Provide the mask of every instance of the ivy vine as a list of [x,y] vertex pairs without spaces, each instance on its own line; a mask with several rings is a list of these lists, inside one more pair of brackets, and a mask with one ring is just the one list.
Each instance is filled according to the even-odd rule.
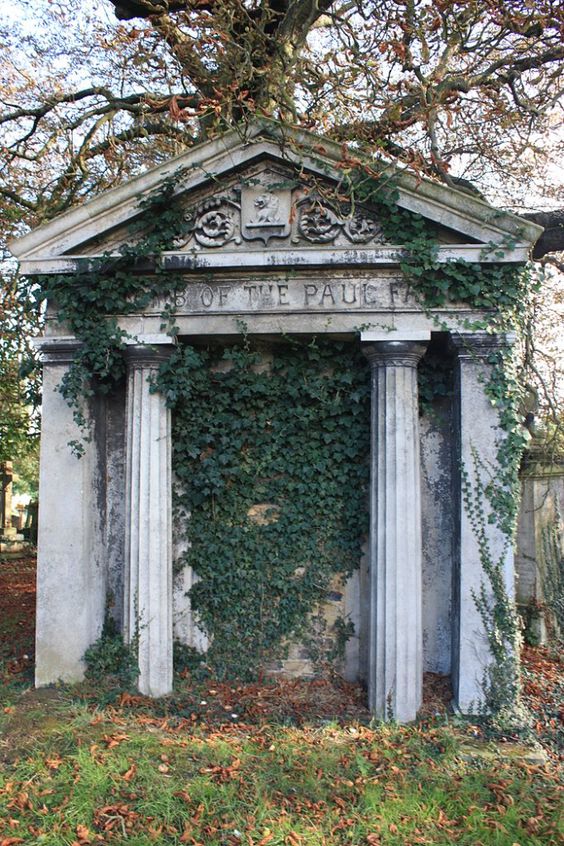
[[190,544],[181,563],[192,567],[199,580],[191,590],[191,603],[211,641],[206,660],[220,674],[252,675],[272,659],[281,657],[289,640],[306,635],[312,610],[325,599],[335,575],[346,577],[357,567],[368,528],[369,418],[370,389],[367,363],[357,345],[318,339],[306,344],[287,340],[266,357],[248,341],[221,349],[180,346],[161,370],[159,387],[173,407],[173,468],[177,480],[175,510],[177,526]]

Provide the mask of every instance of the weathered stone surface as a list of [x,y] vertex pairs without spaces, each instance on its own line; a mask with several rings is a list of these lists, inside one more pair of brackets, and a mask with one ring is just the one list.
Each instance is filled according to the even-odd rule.
[[84,672],[83,654],[101,633],[106,599],[104,548],[98,498],[100,479],[96,444],[92,441],[84,444],[85,454],[79,459],[72,454],[68,442],[81,439],[81,433],[73,420],[72,412],[57,389],[79,345],[74,338],[44,340],[41,346],[44,366],[39,498],[40,502],[38,538],[36,643],[36,686],[54,684],[59,680],[70,682],[81,680]]
[[193,585],[197,580],[197,576],[189,565],[183,564],[182,559],[189,548],[189,541],[184,534],[179,531],[178,527],[175,523],[173,514],[173,637],[180,643],[196,650],[201,653],[205,653],[208,647],[208,639],[204,631],[199,627],[197,617],[192,608],[189,592]]
[[526,625],[526,636],[533,642],[542,644],[546,642],[550,628],[556,625],[547,607],[545,593],[551,578],[546,569],[558,567],[557,561],[546,560],[551,557],[551,534],[556,544],[556,556],[564,554],[564,462],[555,461],[553,457],[533,449],[525,456],[521,476],[522,493],[517,531],[515,562],[516,578],[516,599]]
[[453,426],[450,402],[444,400],[420,417],[421,449],[422,521],[422,616],[423,638],[423,670],[430,673],[450,674],[452,658],[451,640],[452,612],[453,552],[455,548],[455,523],[452,505],[452,491],[453,479],[451,434]]
[[546,752],[540,747],[534,748],[521,744],[513,743],[487,744],[479,741],[473,742],[466,740],[460,744],[457,755],[461,760],[471,762],[481,761],[491,766],[499,762],[523,762],[529,765],[542,767],[548,764],[550,759]]
[[18,532],[23,528],[22,521],[23,505],[17,506],[18,509],[22,509],[17,520],[17,524],[13,526],[13,501],[12,497],[13,485],[13,466],[12,461],[0,462],[0,553],[8,554],[21,552],[26,546],[23,542],[24,536]]
[[[342,151],[338,144],[306,134],[258,121],[243,140],[234,132],[194,149],[63,215],[12,244],[25,273],[69,273],[95,258],[132,246],[132,223],[140,223],[144,199],[174,173],[179,216],[187,224],[177,243],[157,260],[163,295],[141,312],[117,315],[118,323],[134,342],[128,355],[127,402],[122,384],[109,399],[97,398],[91,410],[96,435],[80,462],[73,458],[66,443],[81,436],[61,395],[53,391],[65,372],[74,345],[49,305],[45,344],[46,352],[39,553],[37,684],[81,677],[83,652],[100,634],[107,589],[113,594],[114,614],[130,641],[139,641],[140,688],[157,696],[171,688],[173,609],[175,632],[184,643],[206,649],[186,595],[195,577],[186,566],[172,579],[170,444],[169,413],[160,395],[151,393],[147,379],[157,366],[159,355],[147,345],[167,346],[171,339],[161,336],[162,309],[173,306],[180,342],[223,342],[241,335],[242,326],[267,348],[278,336],[324,334],[340,340],[364,334],[373,362],[373,467],[371,489],[372,530],[368,557],[328,609],[332,620],[338,611],[355,623],[355,634],[346,647],[345,675],[368,681],[372,707],[377,716],[412,719],[420,701],[422,660],[429,669],[445,673],[452,662],[458,705],[465,711],[480,700],[481,675],[489,657],[471,594],[482,578],[476,542],[462,508],[458,462],[470,467],[473,445],[487,462],[496,456],[496,417],[482,391],[487,366],[478,344],[478,357],[466,355],[466,342],[459,344],[457,417],[443,427],[428,423],[418,432],[415,366],[432,331],[457,333],[462,323],[485,317],[482,312],[455,303],[429,313],[419,303],[401,270],[404,247],[388,242],[375,205],[328,206],[319,186],[342,189]],[[524,261],[541,229],[456,190],[397,172],[398,207],[422,214],[438,243],[437,260],[464,259],[481,263]],[[166,272],[184,274],[185,288],[168,296]],[[311,671],[297,645],[286,671]],[[493,554],[505,554],[501,536],[490,530]],[[275,515],[258,507],[256,519],[272,519]],[[155,272],[155,265],[144,260],[142,272]],[[511,587],[510,559],[507,555],[507,587]],[[419,458],[420,433],[423,439],[421,480]],[[422,521],[425,534],[425,555],[421,549]],[[457,537],[455,548],[448,546],[447,537]],[[498,249],[511,238],[515,246]],[[446,635],[452,613],[453,633]]]
[[464,501],[465,495],[475,496],[479,478],[486,483],[497,463],[497,449],[504,434],[499,427],[498,411],[491,405],[484,388],[492,368],[487,359],[505,339],[483,333],[460,333],[451,337],[458,354],[457,380],[458,422],[458,443],[456,449],[456,459],[467,475],[468,483],[466,487],[461,477],[457,506],[459,517],[458,546],[455,557],[455,569],[453,631],[453,688],[456,706],[464,713],[475,712],[483,702],[484,692],[483,687],[484,675],[492,659],[483,622],[478,611],[474,598],[483,582],[489,595],[491,590],[483,571],[477,529],[483,529],[491,561],[503,563],[505,589],[509,598],[514,596],[513,550],[508,539],[496,524],[487,521],[488,503],[481,501],[486,517],[483,527],[475,527]]
[[125,536],[125,411],[125,385],[119,384],[113,393],[105,398],[104,411],[98,422],[97,440],[103,455],[102,463],[106,469],[104,489],[101,498],[101,509],[104,513],[104,541],[106,553],[107,578],[109,609],[119,629],[123,631],[124,605],[123,593],[124,587]]
[[13,466],[11,461],[5,461],[0,464],[0,535],[5,535],[14,534],[12,523],[12,497],[13,475]]

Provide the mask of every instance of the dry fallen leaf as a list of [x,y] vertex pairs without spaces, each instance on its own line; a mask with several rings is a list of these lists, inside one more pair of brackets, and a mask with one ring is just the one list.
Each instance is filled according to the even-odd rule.
[[83,846],[83,844],[90,844],[92,841],[92,836],[87,826],[79,824],[76,828],[76,832],[79,843]]
[[121,744],[121,743],[130,739],[128,735],[122,733],[118,733],[110,736],[108,735],[103,735],[103,739],[106,744],[108,749],[114,748]]
[[131,766],[122,776],[124,780],[129,781],[132,779],[135,774],[137,770],[136,764],[132,764]]

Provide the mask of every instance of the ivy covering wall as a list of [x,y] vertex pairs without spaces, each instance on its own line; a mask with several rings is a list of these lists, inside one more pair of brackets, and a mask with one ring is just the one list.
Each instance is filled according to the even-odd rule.
[[176,476],[175,527],[190,544],[182,562],[192,567],[199,580],[191,591],[191,602],[212,642],[205,660],[220,674],[252,675],[269,661],[282,655],[289,639],[302,637],[307,644],[310,614],[325,597],[336,574],[349,575],[359,564],[362,543],[368,533],[368,500],[370,393],[368,366],[357,344],[318,339],[305,343],[287,340],[263,352],[246,341],[232,346],[201,349],[181,345],[161,372],[159,387],[173,406],[173,468]]

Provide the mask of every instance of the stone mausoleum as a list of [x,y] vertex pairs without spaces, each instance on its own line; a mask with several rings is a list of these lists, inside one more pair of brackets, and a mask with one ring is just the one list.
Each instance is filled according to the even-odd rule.
[[[276,338],[322,336],[361,345],[371,371],[369,533],[360,565],[338,596],[342,611],[355,628],[345,647],[343,674],[367,685],[370,706],[377,716],[413,720],[420,704],[424,671],[451,674],[455,705],[466,713],[482,700],[482,677],[490,659],[486,636],[473,597],[483,582],[478,542],[464,505],[462,466],[473,480],[473,451],[478,449],[482,466],[494,468],[501,433],[497,412],[485,394],[492,352],[512,339],[488,332],[488,313],[453,302],[427,310],[402,270],[404,246],[385,233],[370,202],[353,202],[342,176],[352,168],[350,155],[328,140],[263,124],[204,143],[61,216],[14,242],[12,249],[26,275],[72,274],[86,262],[132,243],[131,224],[143,217],[143,199],[173,178],[175,200],[187,223],[184,235],[158,257],[160,277],[181,273],[186,285],[174,295],[176,335],[164,334],[161,313],[168,300],[167,291],[140,311],[118,315],[127,336],[124,352],[127,376],[110,395],[94,396],[89,405],[93,436],[79,460],[68,445],[81,436],[68,405],[57,389],[81,343],[56,317],[56,303],[50,303],[45,333],[40,342],[44,370],[39,529],[36,685],[81,679],[85,650],[100,636],[109,591],[126,640],[138,632],[139,690],[157,697],[171,692],[173,638],[203,650],[206,640],[190,610],[191,572],[172,567],[179,542],[172,515],[171,413],[162,394],[151,390],[150,379],[177,344],[223,341],[240,336],[241,328],[267,345]],[[491,207],[476,196],[399,171],[384,171],[382,181],[393,179],[398,207],[423,217],[436,240],[438,264],[460,259],[473,264],[524,264],[541,228]],[[430,350],[452,368],[454,387],[438,415],[419,416],[416,372]],[[507,592],[514,591],[513,551],[496,523],[485,526],[492,556],[504,556]]]

